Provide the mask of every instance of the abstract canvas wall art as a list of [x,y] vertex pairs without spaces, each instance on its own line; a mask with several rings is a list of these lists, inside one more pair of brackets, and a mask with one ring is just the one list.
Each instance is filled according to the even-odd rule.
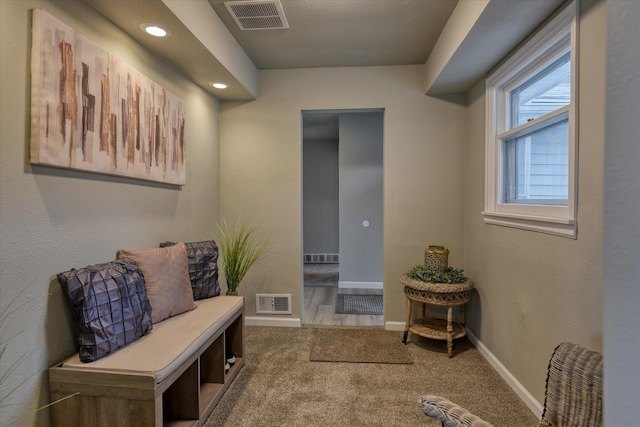
[[120,60],[42,9],[34,9],[33,14],[32,38],[31,103],[31,134],[30,163],[128,177],[178,185],[185,185],[185,117],[184,102],[135,69]]

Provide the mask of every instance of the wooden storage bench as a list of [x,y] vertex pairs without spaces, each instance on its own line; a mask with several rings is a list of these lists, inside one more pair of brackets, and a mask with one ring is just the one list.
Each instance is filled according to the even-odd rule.
[[[81,363],[77,354],[49,370],[51,401],[76,393],[80,393],[52,406],[52,426],[136,426],[202,426],[244,363],[244,298],[236,296],[220,296],[196,301],[197,308],[156,324],[150,334],[108,356],[91,363]],[[225,374],[225,348],[230,348],[236,357],[235,365]]]

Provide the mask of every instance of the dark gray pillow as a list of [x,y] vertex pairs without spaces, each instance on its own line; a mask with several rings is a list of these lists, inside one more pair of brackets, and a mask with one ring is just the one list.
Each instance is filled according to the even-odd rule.
[[[216,242],[212,240],[207,241],[193,242],[185,242],[187,253],[189,274],[194,300],[204,299],[212,297],[219,296],[221,292],[218,277],[218,268],[217,264],[218,256],[218,248]],[[160,247],[172,246],[177,243],[168,241],[160,244]]]
[[80,361],[91,362],[112,353],[152,331],[151,307],[148,299],[143,275],[135,261],[124,258],[112,262],[94,265],[59,273],[57,277],[70,305],[78,328],[77,335]]

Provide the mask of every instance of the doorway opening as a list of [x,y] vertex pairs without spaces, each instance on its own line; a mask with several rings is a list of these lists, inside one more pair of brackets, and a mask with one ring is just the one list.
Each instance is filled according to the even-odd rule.
[[383,326],[383,137],[384,109],[351,109],[347,110],[302,110],[303,251],[302,257],[304,276],[303,285],[303,325]]

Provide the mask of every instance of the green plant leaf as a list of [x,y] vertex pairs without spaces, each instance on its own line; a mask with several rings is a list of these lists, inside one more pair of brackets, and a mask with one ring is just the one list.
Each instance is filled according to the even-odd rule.
[[429,271],[425,265],[417,265],[407,272],[407,276],[413,279],[429,283],[465,283],[468,279],[464,274],[464,270],[448,267],[442,272]]
[[270,242],[268,238],[260,239],[256,233],[258,226],[249,226],[239,219],[233,228],[229,227],[225,219],[217,228],[219,233],[218,242],[221,254],[222,265],[226,280],[229,292],[236,292],[240,283],[250,268],[261,258],[267,255],[267,250]]

